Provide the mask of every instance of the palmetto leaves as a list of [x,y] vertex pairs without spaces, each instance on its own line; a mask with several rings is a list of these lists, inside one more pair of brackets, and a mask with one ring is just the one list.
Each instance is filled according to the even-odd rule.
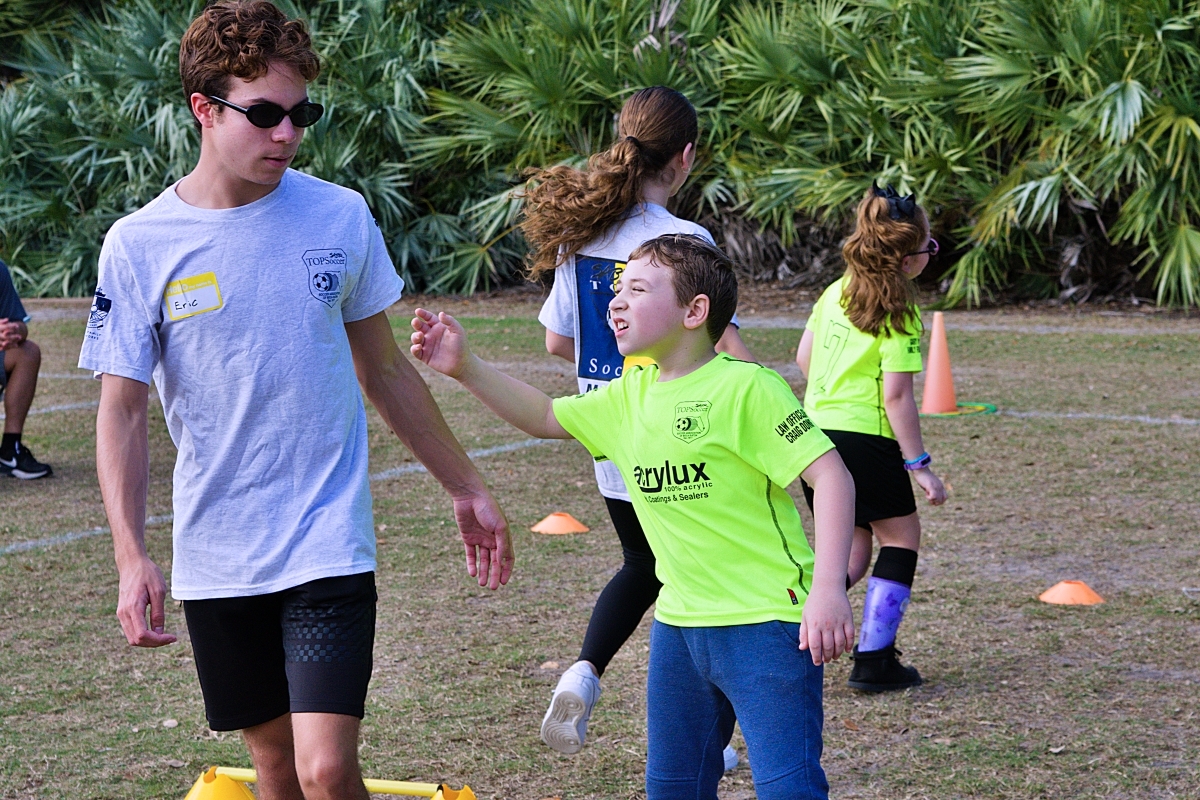
[[[1076,298],[1130,288],[1142,275],[1165,304],[1200,305],[1200,6],[1193,0],[475,0],[304,0],[303,8],[327,67],[312,93],[329,111],[309,133],[297,167],[359,190],[374,210],[400,271],[417,287],[471,291],[518,275],[524,246],[516,228],[526,167],[578,163],[612,142],[615,114],[632,91],[654,83],[674,86],[694,101],[701,118],[701,144],[694,174],[677,201],[684,215],[703,218],[743,258],[767,260],[766,273],[829,266],[853,205],[874,178],[917,195],[957,259],[945,279],[949,300],[976,303],[1011,286]],[[100,240],[111,221],[141,205],[194,164],[197,144],[174,71],[178,36],[198,6],[164,0],[117,0],[100,23],[75,14],[65,39],[24,33],[21,64],[27,79],[0,91],[0,247],[28,291],[80,293],[90,290]]]
[[[989,290],[1007,287],[1024,273],[1060,274],[1064,295],[1080,296],[1076,280],[1112,286],[1128,263],[1112,263],[1111,253],[1124,250],[1155,278],[1160,302],[1200,304],[1194,232],[1199,228],[1200,111],[1197,107],[1200,6],[1165,0],[1002,0],[995,2],[924,0],[807,3],[784,1],[742,6],[719,47],[727,97],[742,97],[740,121],[751,131],[752,164],[739,188],[747,212],[786,231],[793,213],[839,219],[874,176],[917,194],[942,228],[968,250],[949,274],[949,299],[979,302]],[[1085,262],[1095,266],[1107,256],[1109,275],[1073,268]]]
[[195,162],[195,146],[190,120],[178,97],[178,44],[189,10],[185,3],[174,13],[159,12],[145,0],[113,11],[105,23],[78,17],[74,26],[76,42],[28,35],[20,65],[28,79],[0,92],[0,142],[5,142],[0,161],[0,236],[18,277],[33,294],[88,294],[94,286],[98,248],[109,225],[149,201],[171,181],[183,176]]
[[[161,0],[127,0],[108,7],[97,21],[77,14],[56,38],[27,34],[17,63],[26,78],[0,91],[0,253],[10,261],[24,293],[81,295],[93,291],[100,243],[111,223],[143,205],[194,166],[200,143],[177,78],[179,38],[204,3]],[[427,89],[436,78],[435,33],[422,25],[460,12],[447,0],[400,2],[361,0],[354,2],[315,2],[302,10],[284,1],[281,6],[307,19],[325,68],[310,93],[328,109],[319,124],[308,130],[295,167],[362,192],[387,237],[395,261],[410,283],[419,286],[453,245],[468,236],[453,214],[463,202],[462,191],[449,199],[427,196],[446,190],[436,176],[412,174],[407,141],[421,125]],[[453,224],[445,224],[437,206],[451,205]]]

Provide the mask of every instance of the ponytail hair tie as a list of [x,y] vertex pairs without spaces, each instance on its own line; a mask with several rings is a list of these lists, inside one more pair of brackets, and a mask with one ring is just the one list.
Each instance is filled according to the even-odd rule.
[[626,140],[631,142],[639,151],[643,151],[643,146],[639,139],[631,135],[626,135]]
[[911,219],[915,217],[917,206],[914,193],[904,197],[900,196],[893,186],[889,184],[886,189],[880,189],[875,181],[872,182],[872,190],[875,196],[887,199],[889,206],[889,216],[892,220]]

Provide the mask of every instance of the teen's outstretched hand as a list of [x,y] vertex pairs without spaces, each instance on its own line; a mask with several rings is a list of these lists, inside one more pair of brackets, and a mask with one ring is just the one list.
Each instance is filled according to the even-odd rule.
[[805,602],[799,634],[799,649],[809,651],[815,665],[821,665],[837,659],[840,655],[850,650],[854,639],[854,626],[852,612],[844,587],[833,587],[823,591],[814,587]]
[[457,379],[461,374],[470,356],[465,330],[451,315],[441,312],[436,315],[422,308],[417,308],[411,323],[414,332],[411,336],[411,352],[414,357],[444,375]]
[[929,503],[935,506],[943,504],[947,497],[944,483],[932,470],[925,468],[914,472],[913,477],[924,492]]
[[507,519],[488,490],[482,489],[473,494],[453,499],[455,517],[465,549],[467,569],[470,575],[477,578],[479,585],[494,589],[508,582],[515,560]]

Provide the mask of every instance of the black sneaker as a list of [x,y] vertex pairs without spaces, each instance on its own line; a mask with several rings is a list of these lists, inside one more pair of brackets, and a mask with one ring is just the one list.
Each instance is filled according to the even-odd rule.
[[0,474],[14,477],[25,480],[41,478],[52,474],[52,466],[37,461],[30,450],[25,446],[18,444],[15,456],[6,458],[0,456]]
[[855,662],[847,683],[850,687],[861,691],[874,693],[898,690],[922,685],[922,680],[916,668],[902,665],[896,657],[903,654],[892,645],[879,650],[860,652],[857,645],[853,648],[852,658]]

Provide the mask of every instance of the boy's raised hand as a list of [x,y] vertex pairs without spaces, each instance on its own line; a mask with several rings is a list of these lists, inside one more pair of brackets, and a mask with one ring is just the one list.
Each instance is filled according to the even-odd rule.
[[805,602],[799,634],[799,650],[809,650],[815,665],[821,665],[837,659],[840,655],[850,650],[854,640],[854,625],[852,611],[844,588],[833,587],[823,591],[814,587]]
[[411,336],[411,351],[414,357],[439,372],[452,378],[459,378],[470,356],[464,328],[451,315],[441,312],[436,315],[422,308],[417,308],[411,323],[414,332]]

